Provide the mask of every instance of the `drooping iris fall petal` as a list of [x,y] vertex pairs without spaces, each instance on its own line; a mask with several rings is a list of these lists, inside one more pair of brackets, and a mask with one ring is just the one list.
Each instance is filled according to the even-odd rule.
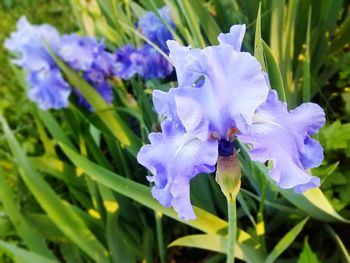
[[258,108],[253,118],[253,123],[249,129],[244,133],[238,134],[238,138],[246,144],[251,144],[253,148],[249,153],[252,159],[260,162],[264,162],[268,160],[272,161],[273,166],[269,173],[272,179],[276,182],[278,186],[284,189],[294,188],[296,192],[302,192],[310,188],[318,187],[320,183],[319,178],[310,175],[305,169],[316,167],[323,161],[323,151],[321,145],[314,139],[309,136],[316,133],[318,129],[324,125],[325,121],[325,116],[324,112],[317,104],[309,103],[303,104],[294,110],[288,112],[286,103],[279,101],[276,91],[270,91],[268,98],[265,103]]
[[182,127],[177,126],[172,122],[166,120],[162,124],[162,133],[151,133],[149,137],[151,144],[143,146],[137,156],[138,162],[150,170],[153,176],[148,177],[149,182],[155,182],[152,191],[153,196],[163,205],[167,207],[172,206],[178,213],[181,218],[188,219],[194,219],[195,217],[190,201],[190,196],[189,185],[192,178],[199,173],[209,173],[214,171],[217,158],[217,141],[209,141],[203,142],[190,133],[186,133]]

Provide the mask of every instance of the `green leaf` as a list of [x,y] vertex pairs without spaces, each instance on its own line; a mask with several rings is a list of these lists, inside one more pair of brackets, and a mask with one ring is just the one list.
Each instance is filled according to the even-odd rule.
[[264,263],[273,263],[293,242],[302,230],[308,219],[309,218],[306,218],[303,220],[295,226],[281,239],[268,256],[265,260]]
[[337,222],[350,223],[350,221],[342,217],[337,213],[323,193],[319,188],[315,188],[307,191],[301,195],[295,193],[291,190],[284,190],[280,189],[280,191],[285,198],[286,198],[297,207],[302,210],[307,214],[315,218],[325,222]]
[[311,5],[309,8],[308,20],[306,36],[305,58],[303,62],[303,87],[302,91],[303,95],[303,101],[305,102],[309,102],[310,100],[311,80],[310,63],[310,37],[312,10]]
[[16,199],[12,190],[8,185],[4,177],[5,172],[0,166],[0,200],[3,205],[5,210],[17,232],[20,237],[31,251],[53,259],[54,257],[51,251],[47,247],[44,239],[38,229],[32,228],[25,218],[21,213],[19,208],[15,201]]
[[280,70],[270,49],[266,43],[262,39],[263,51],[264,49],[265,60],[271,88],[276,90],[278,94],[280,100],[285,101],[286,101],[286,96],[284,88],[283,81]]
[[200,30],[199,20],[197,15],[194,10],[190,4],[190,1],[184,0],[177,0],[177,2],[180,7],[187,22],[189,29],[190,29],[194,39],[196,43],[196,48],[204,48],[206,45]]
[[[189,235],[178,239],[172,242],[169,247],[177,246],[181,246],[199,248],[221,253],[226,253],[226,246],[227,240],[224,236],[212,234],[199,234],[195,235]],[[240,232],[235,246],[235,257],[239,259],[244,261],[253,263],[258,262],[263,262],[265,256],[261,249],[258,249],[258,246],[251,240],[246,240],[242,237]]]
[[298,260],[297,263],[322,263],[317,259],[317,255],[312,251],[307,239],[308,238],[305,238],[303,250],[300,255]]
[[334,54],[340,50],[347,44],[350,42],[350,16],[348,15],[345,21],[342,25],[336,38],[332,42],[330,46],[328,51],[329,55]]
[[191,226],[207,233],[217,233],[226,229],[227,227],[227,222],[199,208],[194,208],[197,216],[197,220],[181,220],[173,209],[164,207],[156,200],[152,197],[150,188],[123,177],[94,163],[63,144],[60,144],[61,148],[73,163],[82,170],[94,180],[107,187],[112,189],[117,192],[138,202],[149,208],[162,213],[176,220]]
[[262,43],[261,30],[261,4],[260,2],[259,7],[256,22],[255,40],[254,47],[254,57],[258,60],[261,65],[263,71],[266,72],[266,67],[264,57],[263,47]]
[[221,31],[215,20],[214,20],[212,16],[200,0],[192,0],[187,2],[189,3],[189,4],[194,11],[198,17],[201,25],[209,40],[212,45],[217,44],[218,44],[217,36],[221,33]]
[[75,186],[73,187],[81,188],[82,184],[82,179],[77,176],[77,172],[74,166],[55,158],[41,157],[30,157],[28,159],[32,167],[39,171],[47,173],[63,181],[68,185]]
[[29,214],[25,214],[25,218],[27,219],[31,226],[35,227],[36,229],[40,229],[40,234],[44,236],[47,239],[51,241],[58,241],[61,243],[66,243],[71,245],[72,246],[73,245],[63,233],[59,229],[46,214],[37,214],[27,213]]
[[66,135],[59,124],[49,111],[45,111],[41,110],[38,109],[38,116],[39,116],[41,120],[49,131],[52,136],[59,141],[63,142],[64,143],[70,147],[73,148],[75,147],[73,143],[71,141]]
[[346,247],[340,238],[338,234],[334,231],[330,225],[325,225],[326,229],[331,236],[332,238],[336,243],[344,259],[344,262],[350,262],[350,256],[348,251]]
[[[350,223],[350,221],[344,218],[337,213],[321,190],[319,188],[315,188],[307,191],[301,195],[296,193],[292,190],[279,189],[280,193],[289,201],[295,205],[298,208],[308,215],[321,221],[328,222],[335,222]],[[267,167],[260,163],[255,163],[256,167],[267,176],[268,172]],[[245,151],[243,147],[244,152]]]
[[47,258],[39,254],[32,252],[26,250],[15,246],[9,243],[2,241],[0,241],[0,250],[2,250],[6,252],[9,256],[13,258],[15,262],[20,263],[31,263],[35,262],[46,263],[57,263],[58,261]]
[[320,130],[320,140],[322,144],[326,146],[327,149],[346,149],[348,146],[349,141],[350,143],[350,123],[344,124],[343,124],[338,120],[337,120],[331,124],[324,127]]
[[56,194],[53,190],[37,172],[31,166],[19,144],[12,133],[4,117],[0,114],[0,120],[8,143],[18,165],[22,168],[20,173],[23,180],[38,202],[49,217],[60,229],[64,234],[74,242],[93,259],[99,262],[109,262],[108,253],[101,243],[96,238],[90,230],[86,226],[79,216],[72,210],[70,206],[63,202]]

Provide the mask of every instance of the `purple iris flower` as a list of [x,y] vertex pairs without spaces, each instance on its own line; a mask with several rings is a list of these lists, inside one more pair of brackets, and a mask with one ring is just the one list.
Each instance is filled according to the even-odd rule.
[[53,109],[59,109],[68,107],[68,99],[71,92],[71,89],[69,85],[63,78],[58,68],[53,68],[48,70],[33,71],[28,73],[27,80],[30,84],[30,88],[28,91],[28,96],[30,100],[37,102],[40,108],[44,110]]
[[[155,44],[162,50],[166,52],[169,50],[166,44],[166,40],[173,39],[171,32],[169,30],[159,17],[153,12],[149,11],[144,14],[139,20],[137,25],[143,35]],[[168,23],[171,28],[175,29],[175,25],[170,15],[170,9],[165,6],[158,10],[161,17]]]
[[13,52],[19,56],[17,59],[13,59],[12,62],[19,66],[29,70],[37,71],[48,66],[52,66],[54,62],[46,48],[45,41],[55,50],[57,48],[59,41],[59,34],[57,30],[53,27],[49,25],[33,25],[29,23],[25,16],[23,16],[18,20],[17,25],[17,31],[11,33],[10,38],[5,40],[4,45],[9,51]]
[[156,90],[153,94],[153,100],[156,111],[165,118],[161,126],[162,132],[149,134],[150,144],[142,147],[137,157],[139,162],[152,172],[153,176],[146,177],[149,181],[154,183],[152,194],[161,204],[167,207],[172,206],[183,219],[194,219],[195,215],[190,200],[190,180],[201,172],[213,172],[219,155],[223,157],[232,155],[234,150],[233,141],[237,139],[251,147],[249,154],[252,160],[263,162],[271,159],[273,166],[268,175],[283,189],[294,188],[297,194],[320,185],[319,178],[311,176],[305,169],[319,166],[323,158],[323,149],[317,141],[311,138],[325,122],[325,113],[317,104],[305,103],[292,111],[288,111],[286,103],[279,101],[276,92],[270,89],[266,76],[257,60],[248,53],[240,51],[245,31],[245,25],[234,25],[228,34],[220,34],[218,38],[220,44],[202,49],[193,49],[179,45],[176,41],[168,41],[168,46],[177,74],[179,87],[171,89],[167,92]]
[[131,78],[139,71],[138,67],[137,62],[138,61],[140,56],[137,49],[130,45],[125,45],[117,50],[116,53],[116,76],[123,79],[127,80]]
[[68,106],[68,100],[71,90],[67,82],[65,82],[53,59],[47,50],[46,44],[50,45],[53,50],[57,50],[59,44],[60,36],[56,29],[49,25],[32,25],[27,21],[26,17],[21,17],[17,24],[17,31],[13,32],[9,38],[5,40],[5,47],[9,50],[17,54],[18,58],[13,60],[13,63],[23,68],[27,71],[27,80],[29,83],[28,95],[31,100],[37,102],[42,109],[60,109]]
[[[49,45],[54,52],[65,62],[78,72],[83,72],[84,77],[101,95],[108,103],[112,102],[113,96],[112,88],[107,79],[116,74],[116,55],[106,51],[103,41],[99,42],[94,37],[86,37],[73,34],[60,36],[56,29],[49,25],[31,25],[24,16],[17,22],[17,31],[12,33],[9,39],[5,40],[5,47],[9,50],[19,55],[13,62],[27,71],[27,80],[29,83],[29,89],[28,94],[30,99],[38,103],[40,108],[45,109],[60,109],[68,106],[68,98],[72,89],[69,85],[63,78],[56,63],[48,51],[46,45]],[[76,91],[79,97],[79,102],[86,106],[89,110],[93,110],[89,103],[85,100],[80,93]]]
[[138,50],[137,63],[137,71],[140,76],[146,80],[151,79],[158,79],[163,78],[171,74],[173,70],[173,66],[164,58],[164,56],[151,46],[146,43],[143,47]]
[[137,74],[146,80],[151,79],[157,79],[164,78],[171,74],[173,70],[173,66],[155,49],[151,46],[145,43],[141,48],[137,49],[129,45],[127,45],[117,50],[116,55],[117,64],[116,68],[116,73],[115,75],[123,79],[127,80],[131,78]]
[[[158,79],[166,77],[172,73],[173,67],[158,51],[148,44],[144,44],[141,48],[135,48],[130,45],[125,45],[116,51],[116,57],[117,63],[116,76],[126,80],[131,78],[137,74],[144,79]],[[165,41],[173,39],[172,34],[155,13],[150,11],[145,13],[139,20],[137,24],[143,35],[160,47],[159,48],[168,54],[169,51]],[[169,23],[170,26],[175,29],[175,25],[170,16],[170,11],[168,7],[159,8],[159,13],[162,18]]]
[[67,35],[63,35],[60,40],[60,45],[58,51],[58,55],[67,63],[74,69],[78,71],[85,71],[90,70],[95,58],[100,51],[104,49],[103,43],[99,43],[96,39],[92,37],[80,36],[76,34],[71,34]]
[[[60,46],[58,52],[59,56],[75,70],[79,72],[84,72],[83,76],[99,93],[107,103],[111,103],[113,99],[113,93],[112,88],[108,80],[109,77],[116,75],[117,71],[116,62],[116,55],[106,51],[103,41],[98,42],[96,38],[76,35],[78,34],[72,34],[68,35],[62,35],[60,42]],[[78,103],[87,107],[90,111],[94,111],[91,105],[90,105],[78,90],[74,91],[78,96]]]

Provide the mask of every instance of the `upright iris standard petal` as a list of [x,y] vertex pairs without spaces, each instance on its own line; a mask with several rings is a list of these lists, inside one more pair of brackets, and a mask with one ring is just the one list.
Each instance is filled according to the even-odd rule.
[[241,49],[242,44],[246,28],[246,26],[244,25],[235,25],[230,28],[230,32],[225,34],[226,33],[220,33],[218,37],[219,43],[224,44],[228,44],[232,46],[235,50],[239,52]]
[[[203,122],[208,123],[208,129],[219,133],[221,137],[225,138],[228,130],[234,126],[243,131],[252,121],[252,117],[257,107],[265,101],[269,89],[267,85],[260,65],[258,61],[248,53],[242,52],[237,52],[231,45],[225,44],[206,48],[200,51],[194,51],[194,54],[188,53],[183,62],[180,68],[181,72],[182,82],[189,85],[181,85],[175,92],[175,97],[177,114],[185,127],[189,131],[195,131],[198,127],[200,132],[203,132]],[[171,53],[175,49],[176,54],[187,52],[172,43],[170,43],[171,50],[170,56],[176,56]],[[193,77],[199,78],[204,76],[204,83],[198,89]]]
[[192,49],[190,46],[186,47],[182,46],[177,42],[173,40],[168,40],[167,43],[168,46],[170,51],[169,56],[172,61],[175,68],[178,82],[179,86],[192,85],[194,81],[196,81],[200,76],[200,74],[192,72],[186,70],[186,65],[199,54],[201,50],[199,49]]
[[150,170],[153,176],[148,177],[149,182],[155,182],[152,191],[153,196],[163,205],[167,207],[172,206],[178,213],[181,218],[189,220],[195,218],[190,199],[189,183],[192,178],[199,173],[208,173],[214,171],[217,158],[217,148],[218,146],[216,141],[211,141],[203,142],[190,133],[186,133],[182,128],[169,121],[162,122],[162,133],[151,133],[149,137],[151,144],[143,146],[137,156],[138,162]]
[[245,143],[252,145],[253,149],[250,153],[251,158],[257,161],[264,162],[268,160],[272,160],[273,166],[269,174],[279,187],[286,189],[294,188],[296,192],[302,192],[320,185],[320,179],[312,176],[304,169],[319,166],[323,158],[323,153],[322,148],[317,141],[309,136],[316,133],[318,129],[324,125],[325,121],[325,116],[324,112],[318,105],[311,103],[304,104],[292,111],[288,112],[286,103],[280,102],[275,91],[270,91],[267,101],[259,107],[254,116],[252,126],[244,133],[238,135],[238,138]]

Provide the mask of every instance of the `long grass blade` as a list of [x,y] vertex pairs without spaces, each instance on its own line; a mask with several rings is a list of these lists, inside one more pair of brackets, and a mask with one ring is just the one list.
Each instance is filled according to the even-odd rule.
[[296,225],[281,239],[268,256],[265,260],[264,263],[273,263],[292,243],[302,230],[304,226],[308,220],[308,218],[306,218]]
[[0,114],[0,119],[7,141],[18,164],[22,169],[21,175],[23,180],[41,206],[52,220],[61,230],[68,237],[92,258],[99,262],[109,262],[108,253],[101,243],[96,238],[90,230],[86,226],[82,220],[71,210],[69,206],[60,199],[53,190],[31,166],[19,144],[13,135],[4,117]]

